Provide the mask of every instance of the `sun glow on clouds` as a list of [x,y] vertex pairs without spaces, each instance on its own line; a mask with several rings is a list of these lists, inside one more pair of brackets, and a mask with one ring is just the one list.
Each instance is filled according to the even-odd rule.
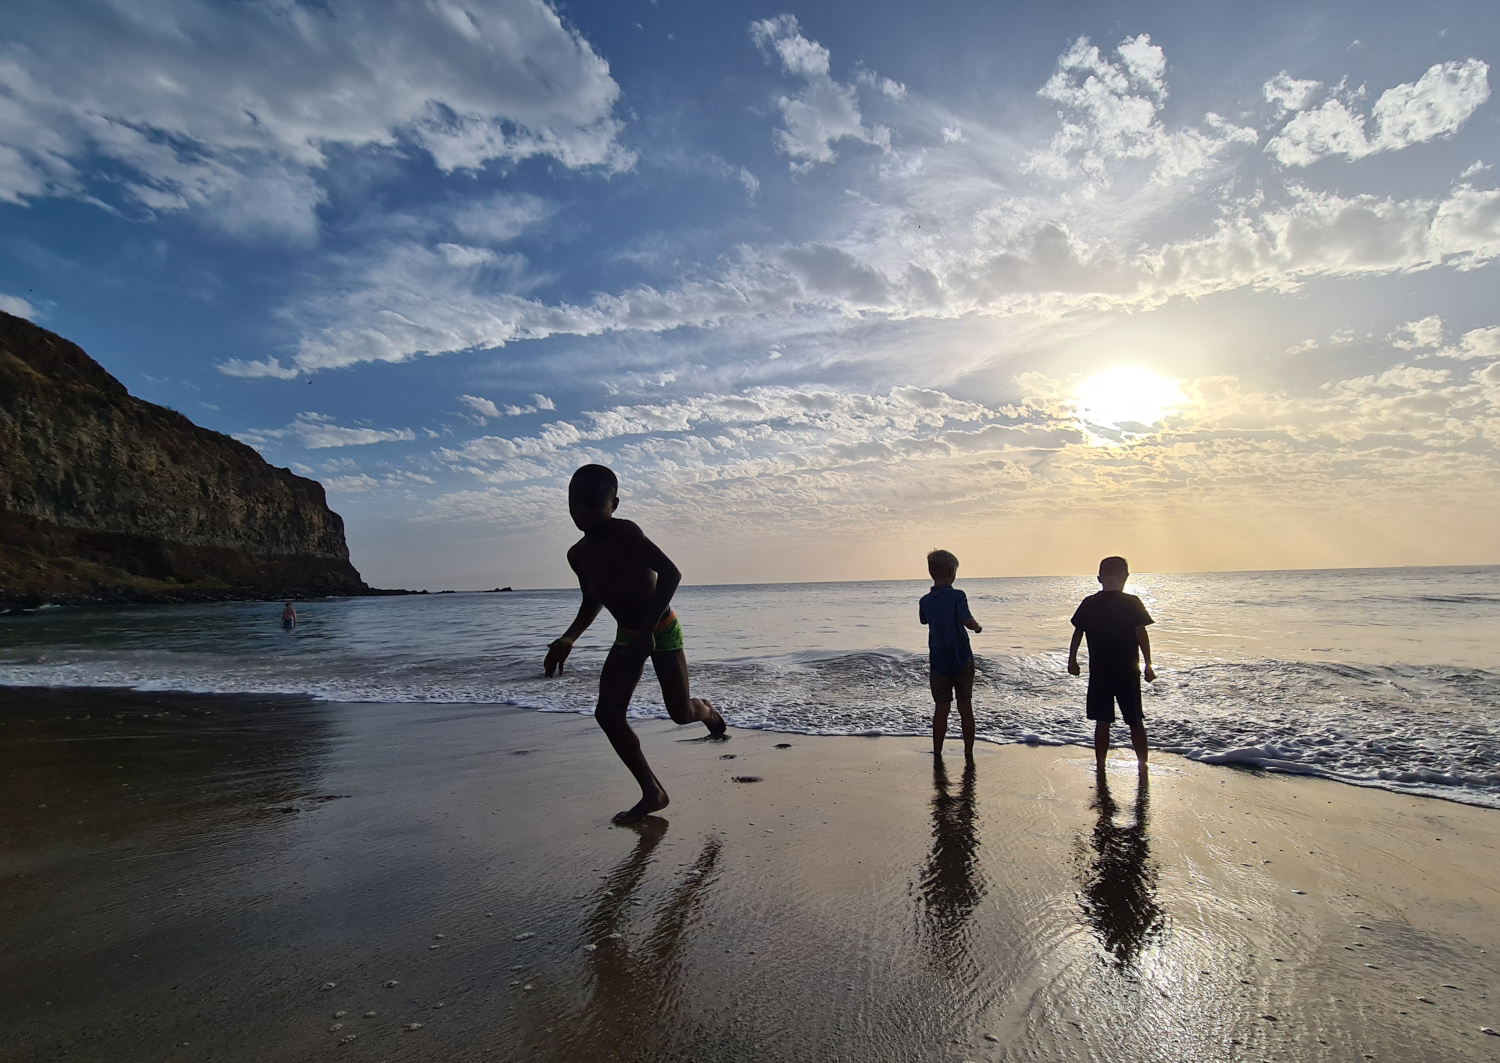
[[1188,402],[1177,381],[1147,369],[1134,366],[1116,366],[1091,375],[1080,383],[1075,390],[1075,399],[1078,416],[1085,424],[1118,429],[1128,426],[1149,427],[1158,423],[1171,412]]

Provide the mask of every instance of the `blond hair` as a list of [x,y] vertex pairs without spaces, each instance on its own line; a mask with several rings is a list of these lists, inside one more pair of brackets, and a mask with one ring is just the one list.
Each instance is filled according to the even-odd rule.
[[944,549],[933,549],[927,556],[927,562],[929,569],[950,570],[956,572],[959,566],[959,561],[953,553]]

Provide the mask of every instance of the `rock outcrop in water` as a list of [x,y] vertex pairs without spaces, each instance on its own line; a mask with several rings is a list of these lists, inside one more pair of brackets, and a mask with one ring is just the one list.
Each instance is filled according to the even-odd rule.
[[199,427],[175,411],[138,400],[78,346],[23,319],[0,312],[0,604],[280,597],[370,593],[349,559],[342,519],[328,508],[321,484],[268,464],[253,449],[224,435]]

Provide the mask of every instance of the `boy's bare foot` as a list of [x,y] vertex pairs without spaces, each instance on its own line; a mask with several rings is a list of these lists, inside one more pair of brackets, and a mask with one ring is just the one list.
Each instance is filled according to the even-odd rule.
[[655,793],[644,797],[636,805],[615,815],[611,821],[617,824],[633,824],[642,822],[653,813],[668,806],[670,799],[664,790],[659,790]]
[[705,699],[696,698],[692,700],[697,702],[706,714],[703,719],[711,736],[717,738],[726,737],[727,724],[718,711]]

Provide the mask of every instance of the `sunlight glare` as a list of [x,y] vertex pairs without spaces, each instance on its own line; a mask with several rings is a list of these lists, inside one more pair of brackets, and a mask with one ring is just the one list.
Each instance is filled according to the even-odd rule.
[[1117,366],[1096,373],[1081,382],[1075,392],[1079,418],[1087,424],[1117,428],[1125,424],[1152,425],[1160,421],[1170,412],[1188,401],[1180,389],[1178,381],[1137,366]]

